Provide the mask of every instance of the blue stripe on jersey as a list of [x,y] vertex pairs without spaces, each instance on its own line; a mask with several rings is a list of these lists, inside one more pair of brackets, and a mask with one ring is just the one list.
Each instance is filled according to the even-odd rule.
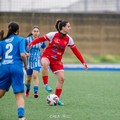
[[[41,48],[45,48],[46,46],[44,42],[40,42],[42,43],[39,43],[31,47],[31,49],[29,51],[30,56],[28,57],[27,58],[27,62],[29,69],[31,69],[37,67],[41,67],[40,59],[41,55],[41,50],[40,52]],[[27,40],[27,44],[28,44],[33,41],[33,37],[32,36],[28,36],[30,37],[27,37],[26,42]]]

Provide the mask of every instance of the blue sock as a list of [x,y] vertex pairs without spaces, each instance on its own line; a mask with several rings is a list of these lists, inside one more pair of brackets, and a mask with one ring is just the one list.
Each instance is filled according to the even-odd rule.
[[34,93],[38,93],[38,86],[34,86]]
[[25,84],[25,85],[28,91],[29,89],[30,91],[30,86],[32,85],[28,84]]
[[18,107],[18,118],[20,118],[24,117],[24,108],[20,107],[19,109]]

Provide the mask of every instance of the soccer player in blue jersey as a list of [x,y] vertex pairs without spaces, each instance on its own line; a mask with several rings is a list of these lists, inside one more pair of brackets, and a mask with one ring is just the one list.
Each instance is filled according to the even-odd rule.
[[24,90],[24,67],[26,71],[27,69],[26,57],[25,44],[25,39],[22,37],[18,36],[19,30],[19,25],[15,22],[11,22],[8,26],[8,31],[7,36],[0,41],[0,57],[2,57],[2,59],[0,69],[0,98],[4,96],[5,92],[9,90],[10,86],[12,86],[13,90],[13,91],[15,95],[17,106],[18,116],[19,120],[25,120],[24,113],[24,100],[23,96]]
[[[29,96],[31,83],[32,78],[33,76],[34,84],[34,98],[38,98],[39,82],[39,77],[38,79],[39,72],[41,68],[40,57],[41,59],[41,49],[45,50],[43,49],[46,47],[45,42],[41,42],[41,43],[35,45],[31,47],[31,48],[28,52],[29,56],[27,57],[27,61],[28,67],[27,74],[26,87],[26,91],[25,96],[27,97]],[[33,26],[31,33],[29,34],[26,40],[26,45],[27,45],[31,42],[36,38],[38,38],[40,34],[40,30],[38,26]]]

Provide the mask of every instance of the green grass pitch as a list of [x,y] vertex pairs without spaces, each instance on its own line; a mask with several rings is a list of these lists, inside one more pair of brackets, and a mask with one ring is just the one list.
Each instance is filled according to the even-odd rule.
[[[46,98],[49,93],[46,92],[43,86],[43,84],[41,78],[41,72],[40,75],[40,85],[39,98],[35,99],[33,96],[33,86],[31,86],[30,98],[25,98],[25,117],[29,120],[120,120],[120,72],[112,72],[82,71],[65,71],[65,81],[63,89],[63,92],[61,96],[61,101],[63,101],[65,105],[63,106],[48,106],[46,102]],[[17,113],[16,102],[11,88],[10,90],[0,101],[0,120],[17,120]],[[56,76],[54,76],[50,71],[49,78],[49,83],[52,88],[55,89],[56,79],[57,81]]]

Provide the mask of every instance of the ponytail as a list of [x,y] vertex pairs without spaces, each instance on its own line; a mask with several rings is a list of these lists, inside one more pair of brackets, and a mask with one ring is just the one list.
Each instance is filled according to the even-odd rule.
[[62,27],[65,27],[68,22],[68,21],[61,20],[57,20],[55,27],[58,32],[60,32],[62,29]]
[[15,22],[11,22],[8,26],[8,32],[5,38],[4,39],[8,38],[9,36],[16,33],[17,31],[18,29],[19,31],[19,25]]

